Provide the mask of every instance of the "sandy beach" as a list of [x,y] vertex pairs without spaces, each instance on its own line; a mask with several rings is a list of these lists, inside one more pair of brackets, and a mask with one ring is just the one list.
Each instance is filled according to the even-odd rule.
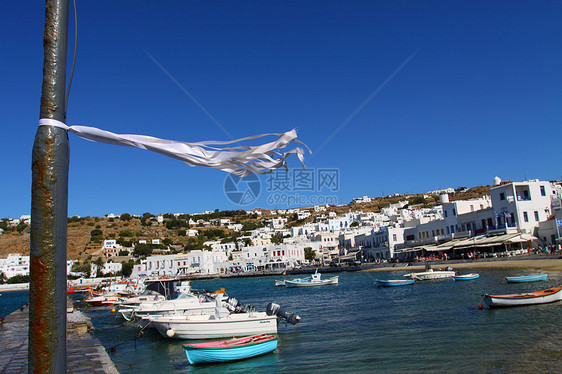
[[[429,262],[434,269],[450,266],[455,269],[474,268],[500,268],[508,269],[512,268],[521,269],[534,269],[544,271],[562,271],[562,258],[545,258],[547,259],[535,258],[528,259],[522,258],[512,259],[498,259],[482,260],[459,262],[452,261],[448,262]],[[364,271],[375,271],[420,270],[425,268],[425,263],[415,264],[417,265],[405,266],[400,266],[400,263],[393,267],[387,267],[367,269]]]

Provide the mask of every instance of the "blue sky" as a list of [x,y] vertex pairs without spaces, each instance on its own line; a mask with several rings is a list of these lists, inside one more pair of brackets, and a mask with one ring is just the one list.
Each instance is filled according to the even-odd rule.
[[[259,177],[261,190],[257,199],[248,205],[235,205],[223,191],[227,174],[219,170],[193,167],[161,155],[137,149],[88,142],[70,133],[69,215],[100,216],[110,213],[187,213],[218,209],[287,208],[280,198],[298,198],[307,202],[328,197],[347,204],[353,197],[400,193],[419,193],[441,188],[490,184],[496,175],[503,179],[562,179],[559,147],[562,130],[562,43],[562,2],[500,1],[147,1],[78,1],[78,52],[68,111],[68,123],[93,126],[118,133],[134,133],[184,141],[223,140],[298,128],[299,138],[313,150],[305,162],[317,179],[320,169],[337,170],[337,187],[329,189],[316,185],[305,191],[298,190],[295,178],[288,188],[266,191],[275,180]],[[0,146],[3,152],[0,217],[16,217],[29,213],[31,202],[31,150],[39,116],[42,75],[44,2],[16,1],[5,4],[2,26],[2,105]],[[69,32],[69,62],[74,32],[72,19]],[[297,158],[289,159],[290,167],[299,168]],[[238,184],[242,192],[250,185]]]

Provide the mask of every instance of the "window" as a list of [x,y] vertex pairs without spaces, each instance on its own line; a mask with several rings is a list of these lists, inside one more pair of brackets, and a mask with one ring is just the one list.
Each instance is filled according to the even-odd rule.
[[456,215],[456,211],[454,207],[452,211],[453,215],[454,217]]
[[445,209],[444,214],[445,218],[447,218],[448,217],[448,213]]
[[500,198],[500,200],[505,200],[505,193],[501,192],[499,196]]
[[536,211],[534,212],[535,220],[535,221],[539,222],[539,215],[538,211]]
[[546,196],[545,186],[544,188],[544,186],[540,186],[541,197],[542,196]]
[[395,234],[393,234],[393,241],[397,241],[397,235]]
[[527,212],[523,212],[523,214],[524,222],[528,222],[528,216]]

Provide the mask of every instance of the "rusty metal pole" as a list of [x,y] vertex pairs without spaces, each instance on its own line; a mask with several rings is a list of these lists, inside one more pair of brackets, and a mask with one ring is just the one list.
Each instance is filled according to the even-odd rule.
[[[67,373],[66,355],[66,274],[68,182],[69,149],[67,133],[64,129],[52,126],[40,126],[37,131],[32,154],[32,190],[30,256],[31,267],[30,288],[28,367],[30,373]],[[45,26],[43,43],[44,49],[43,80],[40,113],[40,118],[51,119],[66,123],[65,104],[66,64],[68,19],[68,0],[46,0]]]

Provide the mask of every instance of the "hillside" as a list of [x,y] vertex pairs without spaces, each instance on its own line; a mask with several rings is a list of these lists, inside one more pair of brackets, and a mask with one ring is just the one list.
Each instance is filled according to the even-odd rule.
[[[85,218],[70,217],[68,225],[68,249],[67,258],[72,259],[84,258],[90,255],[97,256],[104,239],[116,239],[125,245],[143,240],[150,244],[152,239],[158,239],[165,245],[172,244],[179,250],[201,249],[203,241],[212,240],[232,240],[243,234],[235,232],[224,227],[195,225],[188,227],[187,220],[191,218],[196,221],[200,219],[211,221],[220,218],[229,218],[231,222],[243,224],[245,231],[265,225],[265,221],[273,216],[265,214],[261,217],[255,215],[249,216],[241,211],[225,211],[201,216],[187,216],[176,218],[170,215],[164,215],[165,219],[164,223],[157,224],[155,216],[145,214],[141,219],[128,217],[121,218],[83,217]],[[412,205],[429,206],[439,204],[439,196],[428,196],[424,199],[424,194],[391,196],[374,198],[371,202],[358,204],[352,203],[340,206],[331,206],[328,210],[340,214],[360,210],[366,212],[377,211],[394,203],[408,199]],[[29,226],[20,233],[16,231],[6,232],[0,236],[0,257],[5,257],[10,253],[29,254]],[[489,186],[479,186],[450,196],[450,201],[469,199],[489,194]],[[189,228],[198,229],[202,234],[195,237],[185,237],[185,231]],[[293,217],[289,216],[289,226],[314,221],[312,216],[303,221],[291,221]]]

